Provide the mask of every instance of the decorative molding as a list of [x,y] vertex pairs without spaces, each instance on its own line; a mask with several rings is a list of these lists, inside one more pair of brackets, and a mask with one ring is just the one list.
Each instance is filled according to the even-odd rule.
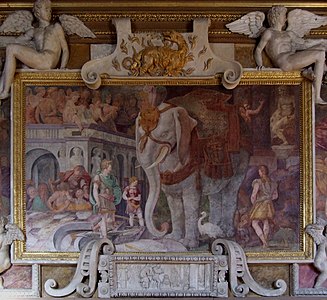
[[299,269],[299,264],[293,264],[292,267],[292,293],[293,296],[314,296],[327,295],[327,288],[322,287],[316,288],[300,288],[299,285],[299,276],[300,278]]
[[74,277],[66,287],[58,289],[56,281],[49,278],[45,283],[45,290],[48,295],[56,297],[63,297],[75,292],[84,297],[92,297],[98,288],[98,298],[125,297],[228,297],[229,289],[235,297],[245,297],[251,291],[262,296],[279,296],[285,293],[287,286],[283,279],[275,281],[272,289],[264,288],[257,283],[250,274],[244,252],[240,245],[232,241],[221,239],[215,240],[211,247],[212,254],[202,255],[178,255],[152,254],[144,255],[130,254],[124,255],[114,253],[114,245],[107,239],[90,241],[82,251],[78,263]]
[[242,75],[242,67],[238,62],[224,60],[214,54],[209,44],[208,37],[208,29],[210,24],[210,20],[205,18],[195,19],[194,24],[193,32],[189,33],[179,33],[175,31],[170,31],[154,33],[147,32],[141,33],[132,33],[131,28],[131,20],[127,18],[120,18],[113,20],[117,30],[117,45],[115,51],[111,54],[102,58],[94,59],[87,62],[83,65],[81,72],[82,78],[89,88],[96,89],[100,87],[101,83],[101,75],[105,74],[111,77],[148,77],[152,78],[161,77],[209,77],[218,74],[222,74],[222,83],[225,88],[232,89],[238,85]]
[[[102,0],[98,0],[90,2],[84,1],[69,2],[62,0],[60,0],[53,3],[53,7],[56,9],[78,8],[83,9],[103,9],[103,8],[112,10],[123,9],[144,9],[165,8],[170,10],[191,9],[200,9],[235,8],[264,7],[269,7],[272,5],[284,5],[290,7],[302,7],[321,8],[325,8],[325,1],[316,1],[312,2],[308,1],[297,2],[293,1],[274,1],[276,2],[268,1],[266,2],[254,0],[250,2],[246,1],[237,1],[227,2],[222,0],[218,0],[214,2],[207,0],[201,1],[201,2],[193,0],[189,1],[179,1],[177,2],[172,0],[162,1],[157,0],[151,1],[140,1],[136,2],[131,0],[127,0],[123,1],[115,0],[109,2]],[[8,3],[1,3],[0,8],[12,9],[31,8],[33,4],[32,1],[21,2],[17,1],[8,5]]]
[[31,265],[32,271],[32,285],[31,289],[0,289],[1,300],[2,299],[8,299],[15,298],[13,299],[22,298],[29,298],[40,297],[40,266],[36,264]]

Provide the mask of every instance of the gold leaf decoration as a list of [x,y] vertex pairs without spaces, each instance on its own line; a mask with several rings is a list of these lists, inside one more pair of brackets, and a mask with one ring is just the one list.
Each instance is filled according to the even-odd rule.
[[112,65],[117,71],[121,71],[121,68],[117,58],[116,56],[112,61]]
[[196,43],[197,43],[198,36],[192,35],[191,34],[188,38],[188,40],[191,46],[191,50],[192,50],[196,47]]
[[192,53],[188,53],[186,57],[186,60],[187,62],[194,61],[194,55]]
[[152,39],[146,41],[142,40],[142,44],[147,42],[147,46],[146,46],[138,52],[132,45],[133,53],[132,57],[125,57],[122,62],[122,66],[129,71],[134,76],[183,76],[183,67],[190,61],[194,59],[193,54],[189,52],[189,47],[182,34],[175,31],[162,32],[162,40],[163,46],[155,46]]
[[202,56],[203,55],[207,52],[207,47],[205,46],[203,46],[202,50],[199,52],[198,57]]
[[120,45],[120,48],[123,53],[128,54],[127,44],[123,38],[122,41]]
[[186,76],[190,75],[194,72],[195,68],[188,68],[187,70],[183,70],[183,75]]
[[213,60],[212,56],[211,58],[209,58],[205,63],[204,61],[204,66],[203,71],[205,71],[209,69],[211,64]]
[[135,36],[135,33],[134,35],[130,35],[129,34],[128,39],[131,43],[135,43],[140,44],[140,40],[139,37]]
[[154,47],[154,45],[152,41],[150,40],[147,41],[147,46],[150,47]]

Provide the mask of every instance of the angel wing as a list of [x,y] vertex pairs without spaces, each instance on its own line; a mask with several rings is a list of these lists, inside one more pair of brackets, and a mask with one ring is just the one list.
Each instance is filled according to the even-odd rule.
[[87,27],[85,25],[81,20],[76,17],[71,15],[64,14],[59,16],[59,19],[64,30],[66,34],[71,35],[76,34],[81,37],[86,38],[94,38],[96,37],[94,33]]
[[258,11],[254,11],[247,14],[243,16],[237,20],[230,23],[226,24],[226,27],[231,31],[235,33],[243,34],[248,36],[251,38],[256,38],[260,36],[266,28],[262,25],[265,19],[265,14],[262,12]]
[[299,9],[295,9],[291,11],[290,11],[287,16],[288,25],[286,30],[295,32],[298,36],[302,37],[310,32],[311,29],[318,28],[322,26],[327,25],[327,16],[320,16],[305,10]]
[[0,34],[2,33],[6,34],[10,33],[11,34],[21,34],[27,31],[32,28],[33,28],[32,23],[34,18],[33,14],[29,11],[25,10],[19,10],[15,12],[10,14],[9,14],[0,27]]
[[317,224],[310,224],[306,226],[305,231],[307,233],[311,236],[316,244],[319,245],[322,243],[323,243],[327,242],[327,238],[326,237],[323,233],[326,229],[326,225],[324,225],[316,223]]
[[18,240],[24,240],[24,235],[20,228],[15,224],[11,223],[9,223],[5,226],[6,232],[4,238],[4,244],[8,245],[12,244],[13,241]]

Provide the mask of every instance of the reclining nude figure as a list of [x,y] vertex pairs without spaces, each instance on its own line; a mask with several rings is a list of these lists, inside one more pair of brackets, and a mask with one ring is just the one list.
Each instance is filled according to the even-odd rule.
[[[294,71],[298,70],[307,72],[313,80],[313,98],[316,104],[327,104],[321,97],[321,86],[324,73],[326,69],[325,60],[325,53],[327,49],[327,41],[323,39],[306,39],[302,37],[312,29],[327,24],[327,17],[323,16],[318,16],[305,10],[297,9],[292,10],[287,15],[287,9],[283,6],[273,6],[268,13],[268,22],[270,27],[266,28],[262,26],[265,16],[262,12],[252,12],[231,23],[226,25],[231,31],[248,35],[250,37],[256,37],[261,36],[258,44],[255,50],[254,56],[258,69],[262,69],[263,65],[262,52],[265,51],[274,66],[284,71]],[[245,24],[245,20],[252,20],[256,17],[257,19],[255,25]],[[305,68],[313,67],[313,71]],[[287,23],[287,29],[284,28]]]
[[[51,8],[51,0],[37,0],[34,4],[33,12],[39,24],[38,27],[32,28],[23,35],[18,38],[17,44],[15,43],[7,45],[6,50],[6,57],[4,69],[0,83],[0,99],[6,99],[9,95],[10,87],[13,80],[16,69],[16,61],[17,59],[29,67],[43,70],[55,68],[58,64],[61,57],[60,68],[65,68],[67,64],[69,56],[69,52],[63,29],[59,23],[56,23],[52,25],[50,23],[52,15]],[[35,45],[35,50],[33,47],[21,44],[23,42],[33,40]]]
[[23,34],[7,43],[5,37],[0,37],[2,40],[1,46],[6,45],[6,53],[5,64],[0,83],[0,100],[8,98],[10,89],[15,73],[18,60],[28,67],[33,69],[46,70],[53,69],[59,66],[62,69],[66,68],[69,58],[69,50],[65,35],[65,33],[70,34],[76,34],[82,37],[95,37],[92,31],[84,25],[84,23],[74,16],[62,15],[59,18],[60,22],[51,23],[52,15],[51,0],[35,0],[33,8],[33,12],[34,16],[37,20],[37,27],[32,26],[33,16],[29,11],[18,11],[7,17],[1,27],[6,26],[6,30],[10,29],[16,21],[20,24],[25,24],[19,29]]

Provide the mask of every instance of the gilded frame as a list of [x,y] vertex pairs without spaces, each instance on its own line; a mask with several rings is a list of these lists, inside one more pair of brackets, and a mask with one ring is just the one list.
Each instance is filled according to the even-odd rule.
[[[311,84],[301,76],[299,72],[282,72],[276,71],[245,71],[239,86],[292,86],[298,88],[301,101],[298,118],[300,122],[299,126],[300,178],[300,189],[299,194],[300,212],[298,217],[299,225],[299,236],[298,249],[294,250],[258,251],[246,251],[249,262],[257,263],[268,262],[302,262],[312,260],[313,254],[313,241],[304,234],[305,226],[313,222],[313,172],[312,163],[313,159],[312,124]],[[26,149],[25,138],[26,131],[25,110],[25,89],[29,86],[85,86],[77,70],[61,71],[40,72],[22,71],[17,73],[13,84],[12,103],[12,198],[13,220],[26,233],[26,219],[25,189],[26,185],[25,172],[25,154]],[[145,78],[103,79],[103,86],[138,85],[195,86],[213,86],[221,84],[219,76],[210,78]],[[15,241],[13,252],[13,261],[21,263],[75,263],[78,257],[79,252],[66,252],[32,251],[26,250],[26,241]],[[169,256],[183,255],[183,253],[170,252]]]

